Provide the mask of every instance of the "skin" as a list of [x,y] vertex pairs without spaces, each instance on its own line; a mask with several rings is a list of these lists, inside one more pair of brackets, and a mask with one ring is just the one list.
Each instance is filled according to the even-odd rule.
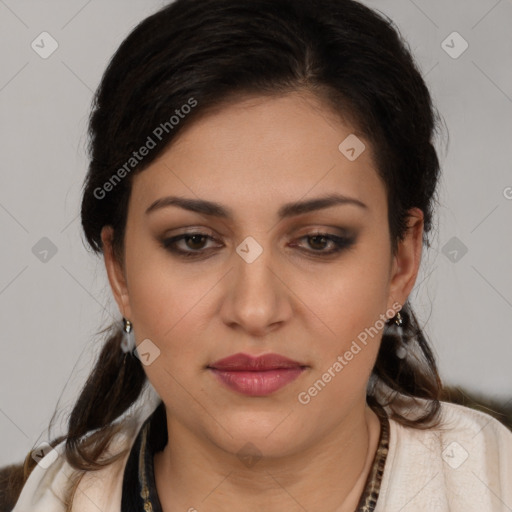
[[[148,337],[161,353],[144,371],[166,406],[169,442],[154,458],[157,491],[165,512],[195,510],[213,512],[229,510],[260,511],[354,511],[377,448],[380,429],[378,418],[366,403],[366,386],[381,343],[381,331],[305,406],[296,397],[319,379],[365,328],[372,326],[395,303],[404,304],[414,284],[421,259],[423,215],[417,208],[410,211],[409,230],[393,256],[390,241],[385,187],[376,170],[369,142],[359,135],[367,148],[354,162],[347,159],[337,147],[350,133],[357,133],[311,94],[294,92],[284,96],[245,98],[191,124],[146,170],[134,176],[127,218],[124,266],[113,257],[110,226],[102,230],[105,263],[111,288],[122,315],[133,323],[137,345]],[[219,382],[205,366],[237,352],[259,355],[274,351],[309,367],[294,381],[267,397],[250,397],[232,391]],[[282,204],[325,195],[334,191],[361,200],[367,208],[344,204],[278,221],[276,212]],[[170,195],[215,201],[233,210],[233,220],[220,219],[170,206],[145,215],[145,210],[157,199]],[[163,248],[159,240],[197,230],[217,239],[181,240],[177,247],[190,252],[203,251],[203,258],[185,260]],[[332,242],[308,238],[318,230],[339,236],[343,228],[356,235],[354,244],[331,256],[320,256],[335,247]],[[248,235],[254,238],[264,251],[249,265],[235,250]],[[236,453],[250,441],[263,457],[250,468],[241,462]]]

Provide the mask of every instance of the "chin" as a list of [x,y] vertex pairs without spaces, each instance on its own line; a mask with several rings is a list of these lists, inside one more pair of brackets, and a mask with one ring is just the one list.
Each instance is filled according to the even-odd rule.
[[263,456],[271,458],[279,458],[291,455],[300,449],[306,442],[303,432],[291,430],[282,424],[283,417],[280,415],[271,421],[263,421],[259,418],[236,422],[228,421],[224,424],[229,425],[226,429],[220,428],[212,435],[208,435],[220,448],[230,453],[240,456],[246,455]]

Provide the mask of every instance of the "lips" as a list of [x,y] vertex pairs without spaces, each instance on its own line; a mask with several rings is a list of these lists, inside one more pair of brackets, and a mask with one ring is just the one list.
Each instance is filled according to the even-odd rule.
[[306,365],[302,365],[298,362],[277,354],[272,353],[256,357],[241,353],[238,353],[220,360],[210,365],[210,367],[220,370],[235,371],[259,371],[272,370],[284,368],[299,368]]
[[239,353],[217,361],[208,367],[219,380],[230,389],[249,396],[263,396],[273,393],[295,379],[305,370],[306,366],[298,362],[275,353],[254,357],[244,353]]

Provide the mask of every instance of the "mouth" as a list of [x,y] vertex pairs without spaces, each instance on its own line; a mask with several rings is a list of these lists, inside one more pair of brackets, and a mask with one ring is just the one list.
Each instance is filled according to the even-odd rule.
[[268,354],[256,357],[240,353],[217,361],[207,367],[227,388],[248,396],[265,396],[275,392],[300,376],[308,366],[277,354]]

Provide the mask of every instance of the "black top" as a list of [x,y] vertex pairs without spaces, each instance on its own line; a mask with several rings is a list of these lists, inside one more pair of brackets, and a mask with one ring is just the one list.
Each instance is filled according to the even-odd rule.
[[[164,449],[168,441],[166,417],[164,405],[162,401],[155,410],[147,419],[141,427],[129,455],[125,469],[123,478],[121,512],[163,512],[157,493],[154,472],[153,458],[154,454]],[[381,430],[378,445],[373,462],[357,507],[355,512],[373,512],[376,505],[385,464],[389,448],[389,420],[385,411],[381,406],[372,404],[372,408],[379,418],[381,425]]]

